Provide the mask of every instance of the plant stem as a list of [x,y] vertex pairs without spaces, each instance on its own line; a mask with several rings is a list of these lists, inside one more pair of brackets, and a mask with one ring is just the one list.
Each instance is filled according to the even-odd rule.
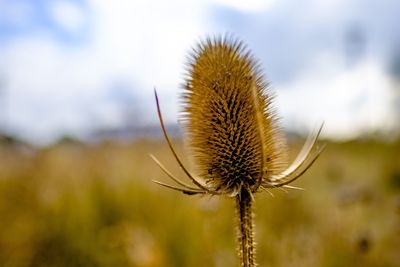
[[239,217],[238,234],[238,240],[239,246],[238,251],[240,259],[241,267],[252,267],[256,266],[255,259],[255,246],[253,237],[254,235],[252,206],[253,202],[252,198],[248,191],[243,189],[240,194],[236,198],[236,204],[237,216]]

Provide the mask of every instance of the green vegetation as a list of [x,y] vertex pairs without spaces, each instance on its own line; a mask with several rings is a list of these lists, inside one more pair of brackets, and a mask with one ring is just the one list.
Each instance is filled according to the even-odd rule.
[[[37,150],[15,143],[4,143],[0,148],[0,267],[56,266],[237,266],[235,238],[234,200],[205,196],[188,197],[162,188],[152,183],[152,179],[169,180],[149,158],[148,153],[153,153],[178,176],[184,177],[163,142],[143,140],[128,144],[121,144],[109,142],[93,145],[70,142],[64,142],[45,149]],[[318,162],[294,185],[303,187],[306,191],[292,190],[286,193],[278,189],[272,191],[275,197],[264,193],[256,195],[256,226],[257,256],[260,266],[322,266],[326,267],[359,266],[400,266],[400,143],[382,143],[371,141],[356,141],[339,144],[330,142]],[[291,145],[294,156],[303,142]],[[179,154],[184,155],[180,141],[176,141]]]

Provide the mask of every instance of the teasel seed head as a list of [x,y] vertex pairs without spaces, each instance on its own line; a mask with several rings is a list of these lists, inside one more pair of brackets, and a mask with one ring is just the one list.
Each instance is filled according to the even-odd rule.
[[315,161],[323,150],[316,145],[323,123],[314,133],[310,135],[296,159],[287,167],[287,150],[283,132],[279,125],[277,116],[273,106],[274,97],[261,71],[259,64],[241,41],[228,37],[209,38],[197,45],[193,50],[188,60],[186,77],[183,85],[181,119],[185,134],[187,147],[189,148],[197,170],[197,175],[193,175],[183,164],[173,147],[165,128],[157,94],[155,93],[158,115],[163,133],[169,147],[178,164],[194,185],[188,184],[179,179],[169,171],[158,159],[151,155],[153,159],[170,178],[181,186],[179,187],[156,181],[160,185],[188,194],[204,194],[238,196],[243,190],[251,194],[259,191],[277,187],[298,188],[288,185],[306,172]]
[[226,36],[225,38],[208,39],[197,46],[190,56],[182,101],[183,109],[181,115],[188,146],[191,150],[198,173],[213,190],[226,192],[235,195],[242,187],[252,191],[265,174],[271,175],[278,174],[286,164],[286,147],[276,114],[272,107],[273,97],[262,74],[258,63],[242,43]]

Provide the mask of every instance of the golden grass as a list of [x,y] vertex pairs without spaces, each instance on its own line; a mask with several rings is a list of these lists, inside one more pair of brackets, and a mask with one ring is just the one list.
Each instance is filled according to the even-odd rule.
[[[229,199],[212,197],[185,198],[182,202],[183,196],[161,188],[151,182],[153,178],[162,179],[163,175],[146,154],[151,150],[175,173],[182,174],[162,142],[143,140],[128,144],[106,143],[95,145],[63,144],[36,151],[0,145],[0,267],[46,266],[236,266],[233,211],[234,204]],[[330,143],[318,163],[295,185],[303,187],[307,191],[274,192],[275,198],[263,193],[256,198],[258,259],[260,266],[319,266],[323,267],[344,266],[381,266],[394,267],[400,265],[398,249],[400,245],[400,143],[390,144],[363,141],[340,144]],[[183,153],[181,142],[175,141],[179,154]]]

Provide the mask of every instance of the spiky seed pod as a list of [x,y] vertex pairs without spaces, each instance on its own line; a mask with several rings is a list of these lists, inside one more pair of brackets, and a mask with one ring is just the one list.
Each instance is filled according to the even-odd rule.
[[242,43],[228,38],[218,38],[214,40],[208,39],[197,46],[190,57],[184,89],[182,119],[188,141],[188,146],[192,151],[199,174],[213,190],[225,192],[235,196],[243,187],[253,192],[258,181],[267,173],[271,175],[278,174],[286,161],[286,148],[281,131],[277,123],[277,118],[271,106],[273,98],[257,63]]

